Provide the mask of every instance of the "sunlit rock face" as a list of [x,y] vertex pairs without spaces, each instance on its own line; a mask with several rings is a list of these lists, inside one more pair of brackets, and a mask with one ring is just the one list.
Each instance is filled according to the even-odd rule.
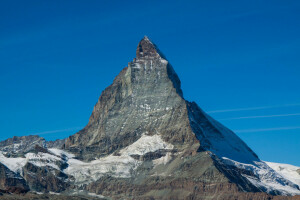
[[190,127],[187,108],[180,86],[180,80],[170,64],[160,53],[156,46],[146,37],[138,44],[136,59],[132,62],[128,63],[128,67],[124,68],[109,87],[103,91],[98,102],[95,106],[88,124],[83,130],[69,138],[66,143],[65,148],[81,155],[82,159],[92,159],[96,156],[104,156],[127,146],[137,140],[144,134],[151,135],[156,134],[160,134],[164,140],[173,144],[180,148],[184,145],[198,142]]

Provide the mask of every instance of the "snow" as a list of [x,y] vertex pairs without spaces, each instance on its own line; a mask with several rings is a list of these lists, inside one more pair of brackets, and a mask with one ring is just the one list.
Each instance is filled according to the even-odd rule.
[[75,155],[71,153],[69,153],[60,149],[52,148],[48,149],[50,152],[60,157],[64,157],[71,158],[75,157]]
[[193,129],[199,131],[195,131],[197,137],[200,141],[201,145],[207,150],[212,152],[220,158],[226,157],[239,162],[253,164],[253,161],[260,161],[255,154],[237,135],[227,128],[212,118],[203,111],[198,107],[195,107],[195,109],[191,109],[189,113],[189,118],[191,122]]
[[60,193],[51,192],[50,190],[49,194],[56,195],[60,195]]
[[20,157],[16,158],[8,158],[4,156],[2,152],[0,152],[0,162],[7,166],[10,170],[16,173],[22,174],[22,168],[27,164],[25,163],[29,162],[37,166],[41,167],[45,166],[49,166],[58,170],[60,170],[58,166],[54,163],[61,160],[61,158],[47,153],[43,153],[39,152],[38,154],[32,153],[27,153],[25,156],[25,158]]
[[198,110],[196,109],[190,111],[189,116],[193,127],[196,131],[198,128],[197,136],[205,149],[209,151],[213,154],[220,158],[222,163],[226,165],[231,165],[241,169],[253,172],[254,175],[241,174],[245,177],[252,183],[266,192],[270,192],[274,190],[280,191],[283,195],[296,194],[300,194],[300,191],[295,181],[290,180],[288,176],[283,174],[286,171],[282,171],[282,173],[278,173],[270,167],[264,162],[260,160],[250,148],[235,134],[230,130],[206,114],[200,109],[200,116],[203,115],[201,119],[197,118],[198,113],[194,114],[193,112]]
[[[60,170],[56,163],[63,162],[67,162],[68,166],[63,172],[74,177],[75,179],[75,184],[82,185],[96,181],[104,175],[110,175],[119,178],[128,178],[132,176],[132,172],[138,168],[143,162],[133,158],[132,155],[144,155],[150,152],[155,152],[159,150],[172,150],[174,146],[164,141],[159,133],[152,135],[148,135],[145,133],[135,142],[119,151],[119,154],[113,154],[99,158],[90,162],[85,162],[75,159],[74,155],[63,150],[54,148],[48,149],[51,154],[39,152],[40,153],[27,153],[24,158],[6,158],[0,150],[0,162],[7,166],[12,171],[16,173],[22,174],[22,169],[28,161],[29,162],[40,167],[49,166],[55,169]],[[243,173],[242,176],[246,177],[251,183],[267,192],[270,192],[275,190],[279,191],[284,195],[300,195],[300,191],[298,187],[300,184],[300,176],[297,171],[300,168],[292,165],[267,162],[266,163],[257,159],[252,160],[252,162],[244,162],[223,156],[223,157],[218,156],[221,160],[222,163],[253,172],[253,177]],[[152,161],[154,166],[165,165],[172,159],[172,152],[167,152],[165,156]],[[220,147],[217,145],[214,150],[220,155]],[[229,151],[231,147],[227,147],[225,150],[223,146],[222,150]],[[101,198],[103,196],[99,195],[97,196]],[[215,154],[213,150],[211,154]],[[88,194],[92,196],[94,194]]]
[[284,195],[300,195],[300,191],[297,187],[297,185],[292,182],[288,179],[278,173],[268,166],[265,162],[261,161],[254,161],[254,164],[249,164],[243,163],[229,159],[230,158],[223,157],[222,160],[223,163],[228,165],[232,165],[238,168],[243,169],[250,171],[254,173],[254,176],[250,176],[245,174],[241,174],[245,177],[253,184],[258,187],[266,190],[266,192],[270,192],[274,190],[278,190],[279,191]]
[[105,198],[105,196],[94,193],[87,193],[89,196],[101,198]]
[[271,182],[268,183],[264,182],[254,179],[251,177],[246,177],[252,184],[256,186],[261,188],[265,188],[267,189],[266,192],[268,193],[274,190],[276,190],[280,191],[282,195],[299,195],[300,193],[300,191],[298,189],[290,187],[286,185],[282,185],[277,183]]
[[[13,171],[21,171],[22,167],[28,162],[40,167],[50,166],[55,169],[60,170],[56,163],[64,161],[68,162],[68,167],[63,172],[75,177],[75,183],[80,185],[96,181],[103,175],[108,174],[114,177],[118,177],[127,178],[131,176],[132,170],[135,170],[142,162],[135,159],[130,155],[145,155],[146,153],[153,152],[160,150],[168,150],[173,149],[173,145],[164,142],[159,134],[150,136],[150,135],[143,134],[137,141],[123,149],[119,153],[119,155],[114,155],[112,154],[105,157],[99,158],[90,162],[85,162],[75,159],[73,154],[55,148],[47,149],[53,154],[38,152],[40,153],[27,153],[24,158],[7,158],[2,154],[0,154],[0,161]],[[154,161],[155,164],[166,163],[170,157],[170,153],[165,156]]]
[[[144,155],[150,152],[154,152],[158,150],[168,150],[173,148],[173,145],[167,143],[162,140],[161,136],[157,134],[151,136],[143,134],[142,137],[132,144],[125,148],[120,151],[120,155],[114,155],[112,154],[105,157],[99,158],[93,161],[89,162],[85,162],[81,161],[71,158],[68,161],[69,166],[63,171],[67,174],[69,174],[75,177],[75,183],[79,185],[85,184],[96,181],[104,175],[108,174],[114,177],[128,178],[131,177],[132,170],[135,170],[142,162],[135,159],[129,155]],[[164,159],[154,161],[156,164],[161,163],[165,163],[170,158],[162,158]]]
[[0,151],[0,162],[3,164],[12,171],[16,173],[21,173],[23,166],[25,166],[26,162],[26,158],[8,158],[3,155],[3,152]]
[[69,167],[64,170],[65,173],[74,176],[76,180],[75,183],[80,184],[84,184],[96,181],[105,174],[109,174],[114,177],[119,177],[126,178],[131,176],[131,169],[134,169],[141,163],[129,156],[116,156],[110,155],[90,162],[84,162],[74,159],[69,159],[68,163]]
[[58,167],[55,163],[58,161],[61,161],[61,158],[58,157],[47,153],[45,153],[40,152],[36,154],[34,153],[27,153],[26,156],[27,161],[39,167],[42,167],[49,166],[55,169],[60,170],[59,165]]
[[168,64],[168,61],[162,58],[160,58],[160,62],[164,64]]
[[166,165],[172,158],[172,154],[169,152],[167,152],[166,155],[160,158],[153,160],[153,162],[154,166],[161,165],[161,164]]
[[163,141],[160,135],[156,135],[150,136],[146,135],[142,135],[142,137],[138,140],[132,144],[125,148],[120,151],[121,154],[124,155],[143,155],[149,152],[154,152],[158,150],[163,149],[168,150],[173,149],[173,145],[171,144],[169,144]]
[[276,163],[270,162],[264,162],[279,174],[285,178],[291,181],[296,184],[300,187],[300,174],[296,171],[299,170],[300,170],[300,167],[295,166],[287,164]]

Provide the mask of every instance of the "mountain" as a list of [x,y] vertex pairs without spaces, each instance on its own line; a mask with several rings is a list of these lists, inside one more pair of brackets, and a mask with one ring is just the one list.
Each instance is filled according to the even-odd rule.
[[169,62],[157,47],[145,36],[139,43],[136,52],[136,58],[125,67],[114,80],[112,84],[104,90],[94,108],[87,125],[80,131],[64,140],[53,142],[46,142],[38,137],[8,139],[0,144],[0,162],[10,170],[24,179],[31,191],[41,193],[51,193],[77,196],[119,199],[278,199],[281,194],[280,199],[288,199],[297,198],[288,196],[300,194],[298,183],[288,180],[290,178],[277,172],[259,158],[238,136],[208,115],[194,102],[190,102],[184,99],[180,79]]

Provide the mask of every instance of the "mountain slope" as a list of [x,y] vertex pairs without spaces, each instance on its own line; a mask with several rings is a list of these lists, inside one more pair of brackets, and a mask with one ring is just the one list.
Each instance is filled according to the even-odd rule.
[[295,166],[287,164],[277,163],[270,162],[266,162],[266,164],[270,166],[271,168],[284,177],[289,180],[296,184],[300,187],[300,167]]
[[233,199],[270,199],[275,195],[293,195],[300,194],[299,186],[271,168],[264,162],[236,135],[230,130],[212,118],[199,108],[197,104],[184,99],[178,76],[166,58],[157,47],[145,36],[139,43],[136,52],[136,58],[123,69],[108,88],[103,91],[91,115],[88,123],[84,129],[64,140],[50,143],[35,137],[31,137],[31,142],[24,138],[10,139],[0,144],[0,162],[12,171],[21,175],[26,181],[32,191],[41,192],[57,192],[65,194],[94,194],[120,199]]

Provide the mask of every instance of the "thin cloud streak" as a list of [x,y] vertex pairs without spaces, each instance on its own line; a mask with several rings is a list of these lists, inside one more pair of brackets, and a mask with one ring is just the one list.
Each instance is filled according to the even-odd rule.
[[285,114],[271,115],[266,115],[254,116],[250,116],[238,117],[230,118],[218,119],[223,121],[227,120],[231,120],[244,119],[249,119],[264,118],[268,118],[279,117],[294,116],[300,116],[300,113],[293,113],[289,114]]
[[212,111],[208,111],[206,112],[210,114],[212,113],[216,113],[233,112],[244,111],[255,110],[259,110],[275,108],[283,107],[287,107],[300,106],[300,102],[299,104],[289,104],[279,105],[269,106],[253,107],[244,108],[230,109],[216,110]]
[[71,131],[76,131],[80,129],[82,129],[82,127],[73,127],[75,128],[62,129],[47,131],[39,132],[35,133],[31,133],[28,135],[42,135],[55,133],[59,133]]
[[275,131],[286,130],[293,130],[300,129],[300,126],[297,126],[293,127],[281,127],[271,128],[255,129],[250,129],[238,130],[234,130],[234,132],[239,133],[244,133],[259,132]]

